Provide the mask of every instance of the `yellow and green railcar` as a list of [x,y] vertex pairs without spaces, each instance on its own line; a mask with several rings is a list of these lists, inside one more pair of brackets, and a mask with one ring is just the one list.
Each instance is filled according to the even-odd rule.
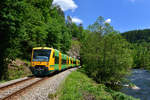
[[55,49],[46,47],[35,47],[37,48],[33,48],[32,53],[31,62],[31,66],[30,68],[33,74],[37,76],[45,76],[49,74],[54,71],[58,71],[71,67],[79,66],[80,64],[79,65],[79,60],[68,56],[64,54],[63,54],[59,51]]
[[76,66],[80,66],[80,60],[76,59]]

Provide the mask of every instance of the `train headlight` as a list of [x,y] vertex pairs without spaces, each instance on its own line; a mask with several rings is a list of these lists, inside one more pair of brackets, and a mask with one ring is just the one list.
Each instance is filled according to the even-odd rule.
[[34,65],[34,63],[32,62],[33,67]]

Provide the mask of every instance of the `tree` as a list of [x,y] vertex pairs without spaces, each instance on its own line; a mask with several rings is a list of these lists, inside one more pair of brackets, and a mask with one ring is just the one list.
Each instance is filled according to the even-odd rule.
[[131,68],[133,60],[132,57],[132,53],[129,47],[130,44],[124,39],[122,38],[120,34],[113,30],[113,28],[109,26],[111,25],[104,25],[102,29],[102,27],[101,23],[104,23],[104,19],[103,21],[101,17],[97,19],[97,20],[94,24],[90,25],[90,30],[92,30],[84,42],[82,42],[81,50],[81,54],[82,62],[84,66],[85,72],[91,77],[98,82],[104,83],[115,84],[116,82],[120,82],[128,72],[129,69]]
[[21,29],[23,19],[21,13],[21,12],[25,11],[23,10],[23,6],[25,5],[25,3],[19,0],[14,1],[10,0],[6,0],[1,3],[0,4],[1,9],[0,14],[0,35],[1,33],[0,39],[1,37],[0,41],[1,45],[0,46],[0,63],[1,63],[0,68],[0,79],[7,79],[7,74],[8,64],[11,60],[15,59],[17,55],[19,52],[18,48],[19,44],[19,37],[23,34],[21,33],[25,31]]

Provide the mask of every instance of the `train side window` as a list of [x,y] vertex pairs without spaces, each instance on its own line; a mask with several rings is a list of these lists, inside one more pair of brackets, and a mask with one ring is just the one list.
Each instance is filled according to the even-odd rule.
[[66,60],[64,59],[62,59],[62,64],[66,64]]
[[55,56],[55,64],[59,64],[59,57],[57,56]]

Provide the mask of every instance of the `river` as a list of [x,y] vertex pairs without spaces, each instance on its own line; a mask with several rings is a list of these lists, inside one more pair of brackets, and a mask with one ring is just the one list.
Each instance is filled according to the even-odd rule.
[[132,71],[132,75],[127,78],[131,81],[131,82],[137,86],[137,89],[125,88],[124,87],[121,91],[126,94],[132,96],[136,98],[140,98],[142,100],[150,100],[150,71],[145,70],[141,69],[133,69]]

